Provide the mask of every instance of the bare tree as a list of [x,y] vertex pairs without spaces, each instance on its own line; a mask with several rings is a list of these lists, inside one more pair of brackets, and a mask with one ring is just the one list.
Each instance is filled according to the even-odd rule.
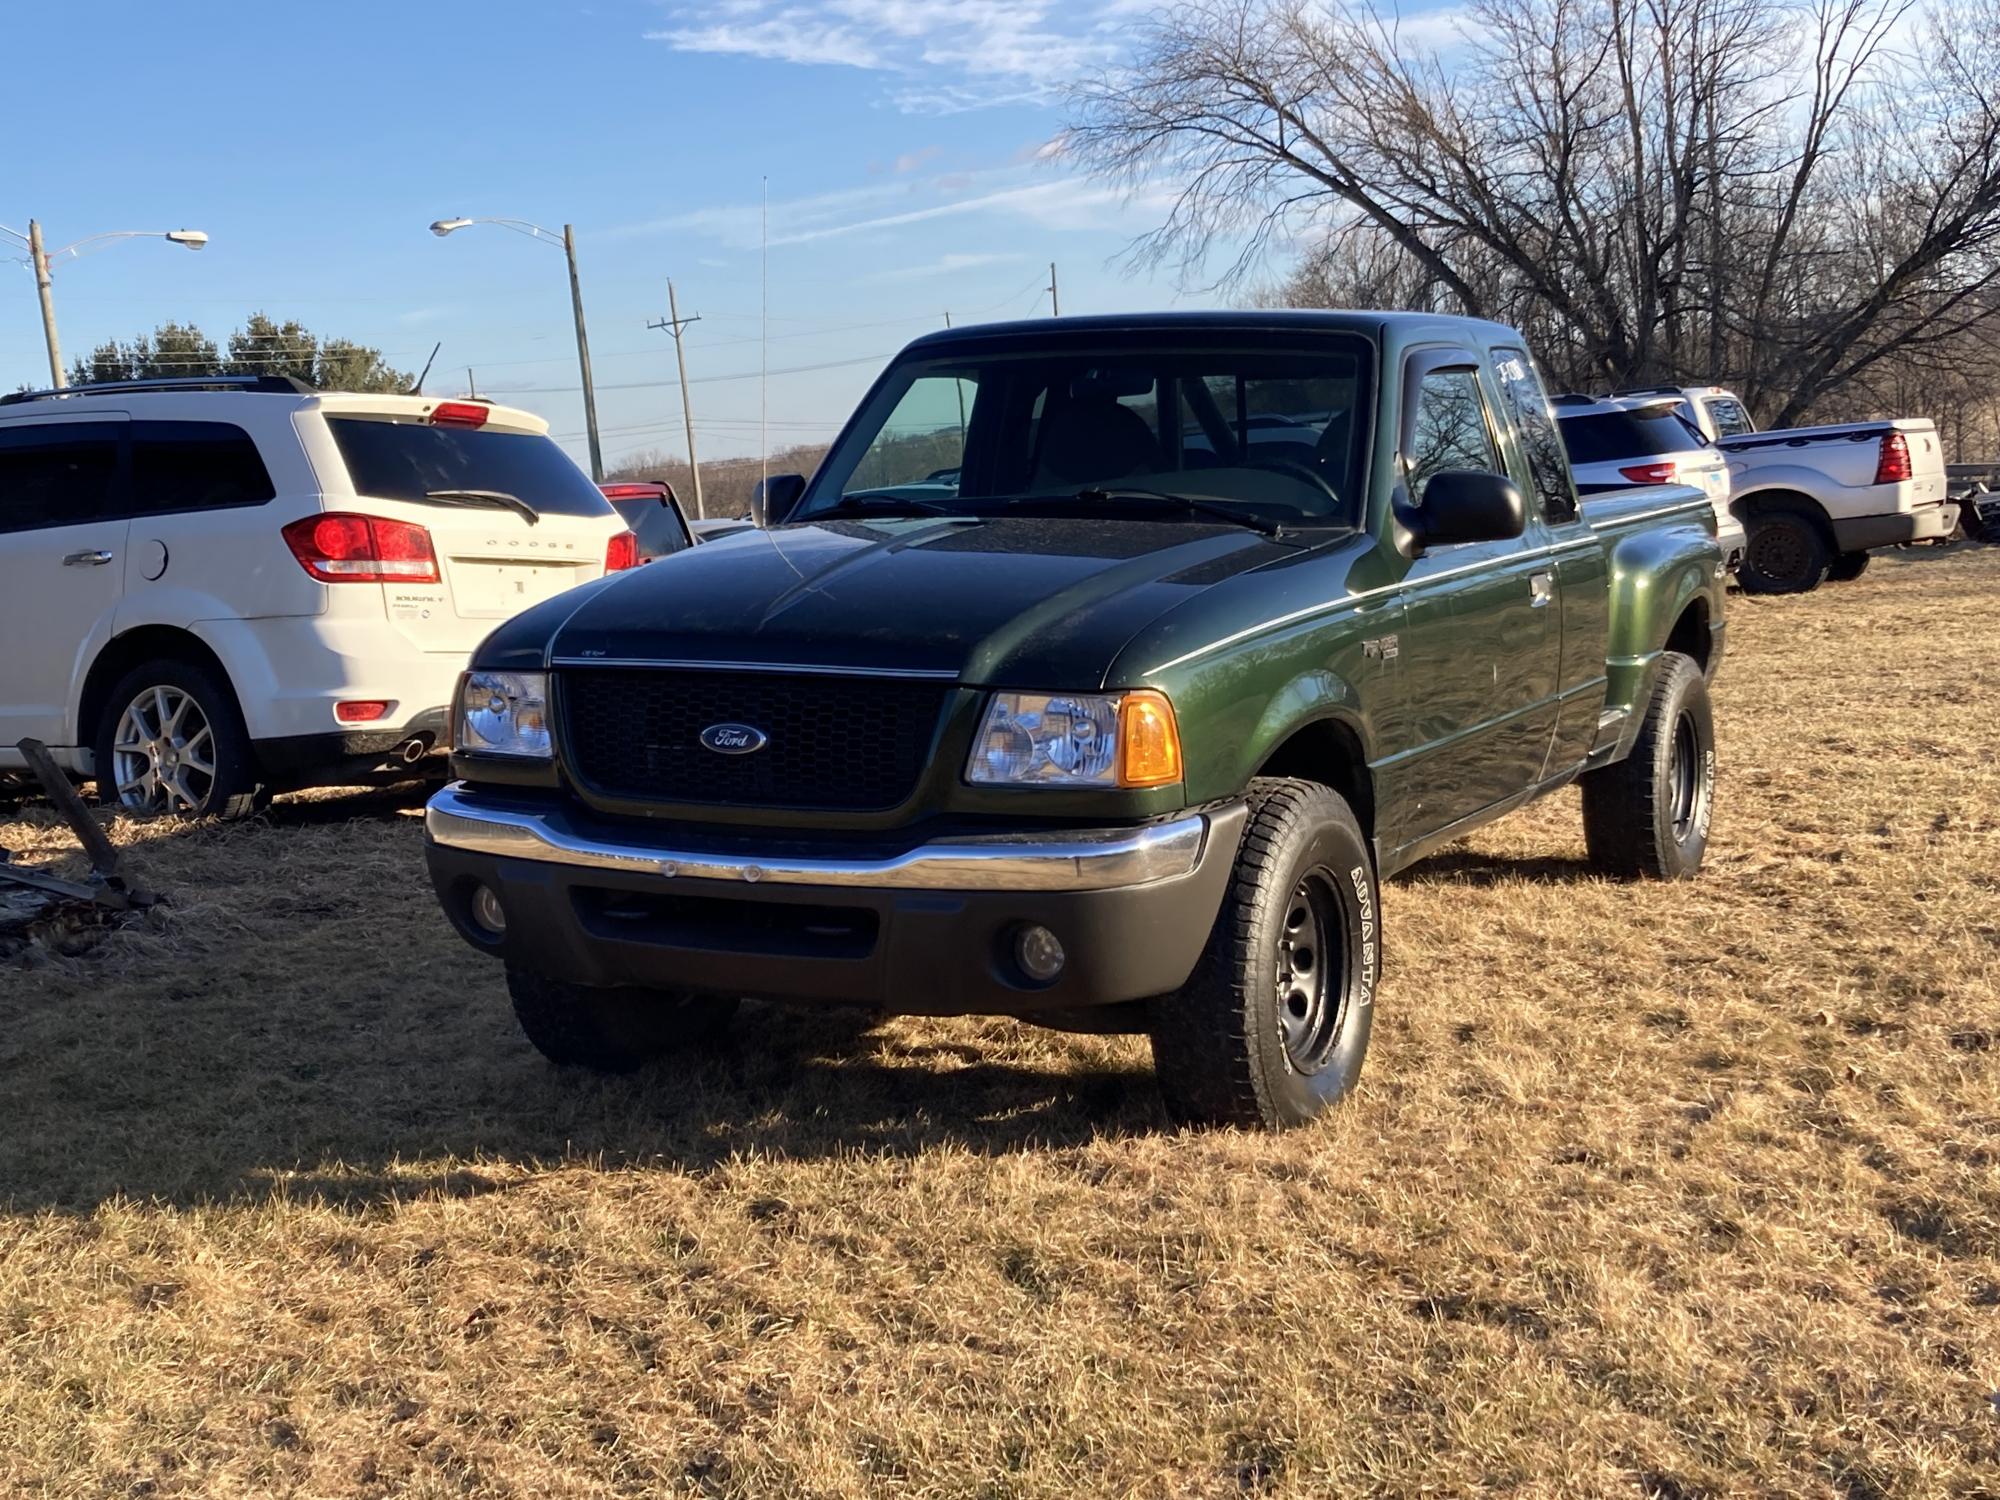
[[2000,314],[2000,0],[1950,0],[1920,19],[1907,0],[1473,0],[1452,38],[1426,38],[1343,0],[1195,0],[1158,23],[1129,67],[1078,88],[1066,150],[1099,172],[1130,184],[1165,181],[1178,190],[1165,222],[1136,248],[1140,259],[1203,266],[1226,244],[1234,253],[1222,279],[1243,280],[1275,241],[1322,240],[1287,290],[1455,309],[1522,325],[1559,378],[1570,383],[1640,382],[1697,375],[1731,380],[1767,422],[1788,422],[1883,366],[1963,344]]

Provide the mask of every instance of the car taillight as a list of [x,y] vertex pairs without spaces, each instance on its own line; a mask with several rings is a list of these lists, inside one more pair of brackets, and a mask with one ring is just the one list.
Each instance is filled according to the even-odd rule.
[[467,402],[446,401],[438,404],[431,412],[428,419],[432,425],[449,425],[473,427],[482,427],[489,420],[490,410],[486,405]]
[[1676,466],[1672,461],[1621,467],[1619,472],[1626,478],[1638,484],[1664,484],[1673,482],[1676,477]]
[[615,534],[608,539],[605,557],[605,572],[611,572],[629,569],[639,564],[640,558],[636,534],[630,531]]
[[440,577],[428,530],[418,524],[348,513],[329,513],[296,520],[281,529],[285,542],[306,572],[318,581],[370,583],[396,582],[437,583]]
[[1913,468],[1907,441],[1902,433],[1893,431],[1883,436],[1874,483],[1879,484],[1906,481],[1912,478]]

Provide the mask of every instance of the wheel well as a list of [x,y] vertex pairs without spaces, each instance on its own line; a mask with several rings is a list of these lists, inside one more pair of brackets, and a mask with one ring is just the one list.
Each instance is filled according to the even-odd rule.
[[1671,628],[1664,649],[1689,656],[1707,673],[1713,642],[1709,624],[1707,600],[1696,598],[1689,603]]
[[1264,760],[1255,774],[1264,777],[1286,777],[1318,783],[1339,792],[1353,811],[1366,837],[1373,838],[1375,827],[1375,802],[1372,781],[1362,744],[1353,728],[1337,720],[1323,719],[1297,729]]
[[143,626],[116,637],[106,644],[87,673],[79,706],[78,739],[83,747],[94,749],[98,723],[113,685],[130,669],[146,660],[165,658],[189,662],[210,671],[223,686],[233,693],[233,685],[219,657],[203,642],[188,631],[168,626]]
[[1732,500],[1731,508],[1742,521],[1759,514],[1771,512],[1788,512],[1800,515],[1816,524],[1831,546],[1832,528],[1824,508],[1812,497],[1797,491],[1775,489],[1755,492]]

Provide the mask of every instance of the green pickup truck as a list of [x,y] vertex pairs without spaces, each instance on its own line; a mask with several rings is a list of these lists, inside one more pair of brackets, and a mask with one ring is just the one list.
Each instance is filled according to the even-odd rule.
[[1689,877],[1703,859],[1715,781],[1708,683],[1723,651],[1722,562],[1706,497],[1682,486],[1631,490],[1580,505],[1541,381],[1520,334],[1493,323],[1417,314],[1243,312],[1043,321],[947,331],[916,341],[887,367],[812,478],[772,477],[756,496],[757,528],[554,597],[501,626],[477,650],[455,714],[452,783],[427,806],[427,864],[447,915],[472,946],[503,961],[517,1016],[531,1041],[555,1062],[623,1071],[726,1026],[739,998],[857,1003],[909,1014],[1006,1014],[1068,1030],[1148,1032],[1168,1109],[1181,1120],[1277,1126],[1308,1120],[1354,1085],[1367,1047],[1380,965],[1383,879],[1525,801],[1579,780],[1590,860],[1612,876]]

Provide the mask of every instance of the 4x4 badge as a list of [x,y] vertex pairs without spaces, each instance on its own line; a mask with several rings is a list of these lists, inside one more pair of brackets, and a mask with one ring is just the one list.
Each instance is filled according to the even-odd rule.
[[752,753],[764,747],[769,737],[762,731],[752,726],[738,723],[720,723],[704,728],[699,737],[700,743],[707,749],[719,754],[740,755]]

